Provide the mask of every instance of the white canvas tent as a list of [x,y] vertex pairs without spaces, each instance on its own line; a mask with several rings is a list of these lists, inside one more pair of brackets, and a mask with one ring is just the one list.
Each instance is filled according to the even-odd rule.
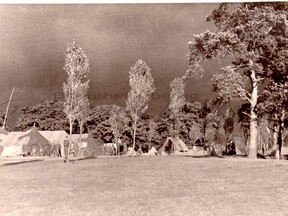
[[[100,144],[95,140],[91,134],[87,133],[81,135],[81,140],[80,138],[80,134],[72,134],[72,140],[74,149],[74,151],[78,151],[76,153],[77,156],[94,156],[98,154],[100,149]],[[75,147],[74,145],[75,143],[76,145]]]
[[23,132],[10,132],[6,135],[2,134],[0,136],[0,145],[4,147],[9,146],[19,146],[22,144],[19,141],[20,137],[25,136],[30,131],[27,131]]
[[101,151],[101,155],[115,155],[117,151],[117,144],[115,143],[105,143],[100,147]]
[[163,155],[167,155],[173,154],[179,152],[188,152],[189,149],[188,149],[186,145],[180,138],[176,138],[168,137],[161,148],[158,150],[158,154]]
[[16,156],[21,155],[23,154],[22,150],[22,146],[19,141],[18,143],[19,137],[20,137],[28,133],[26,132],[11,132],[7,134],[1,134],[0,137],[0,146],[2,146],[2,148],[1,157]]
[[154,146],[147,152],[149,153],[144,153],[141,155],[146,156],[154,156],[158,155],[158,153],[155,147]]
[[64,146],[63,144],[66,137],[69,138],[69,134],[65,131],[64,130],[62,131],[39,131],[40,134],[44,137],[53,145],[61,144],[61,148],[62,156],[64,156]]
[[[128,147],[127,152],[126,151],[125,156],[132,156],[132,152],[133,148],[132,147]],[[136,156],[137,155],[135,149],[134,152],[134,156]]]

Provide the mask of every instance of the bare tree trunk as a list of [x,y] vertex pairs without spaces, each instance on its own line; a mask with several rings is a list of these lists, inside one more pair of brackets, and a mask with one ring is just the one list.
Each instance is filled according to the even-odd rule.
[[[273,154],[274,154],[276,159],[280,159],[276,157],[278,156],[276,155],[279,155],[278,143],[277,144],[278,139],[277,141],[278,135],[277,126],[276,122],[274,122],[273,131],[273,146],[272,151],[273,149]],[[275,117],[276,120],[278,118],[276,114]]]
[[258,84],[257,80],[255,76],[255,71],[252,70],[251,73],[252,92],[251,95],[251,107],[250,118],[251,116],[250,125],[250,138],[249,149],[249,153],[248,157],[251,158],[257,158],[257,137],[258,133],[257,122],[257,115],[255,111],[256,103],[257,105],[258,93]]
[[82,139],[83,129],[83,122],[85,121],[81,120],[80,119],[79,125],[80,123],[80,136],[79,134],[80,142],[80,150],[81,156],[84,156],[82,151],[83,151],[82,145],[83,147],[82,143]]
[[137,114],[135,114],[134,117],[133,132],[133,142],[132,153],[132,157],[134,157],[134,151],[136,140],[136,136],[137,122]]
[[279,122],[278,125],[278,131],[277,144],[276,155],[275,155],[277,160],[281,159],[281,155],[282,143],[282,137],[284,124],[285,114],[284,108],[281,113],[281,115],[278,122]]
[[278,128],[278,132],[275,132],[276,136],[275,134],[276,137],[275,138],[276,145],[275,158],[276,160],[280,160],[281,156],[281,150],[280,143],[282,140],[281,138],[279,139],[281,131],[281,126],[280,126],[281,124],[279,124]]
[[[120,147],[121,139],[119,137],[121,136],[118,134],[117,139],[117,145],[116,156],[117,154],[119,158],[120,155]],[[118,140],[120,139],[120,141]]]
[[[68,149],[67,158],[67,162],[69,162],[70,158],[69,159],[70,155],[69,154],[70,152],[72,140],[72,133],[73,127],[73,123],[72,119],[69,119],[70,128],[69,129],[69,142]],[[64,147],[65,149],[65,146]]]
[[119,137],[119,135],[117,132],[114,139],[114,141],[116,145],[116,155],[115,156],[119,155],[119,151],[120,145],[118,141]]

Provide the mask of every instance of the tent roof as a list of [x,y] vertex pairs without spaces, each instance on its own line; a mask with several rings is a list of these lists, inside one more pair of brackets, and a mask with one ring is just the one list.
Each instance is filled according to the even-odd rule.
[[[80,141],[80,134],[72,134],[72,141]],[[83,134],[82,133],[81,139],[82,141],[86,141],[88,138],[89,134],[87,133]]]
[[184,141],[179,138],[175,138],[178,142],[182,151],[188,151],[189,150],[185,143],[184,142]]
[[22,143],[23,140],[23,144],[26,145],[41,144],[45,144],[49,143],[49,139],[48,141],[44,136],[40,134],[36,127],[34,127],[28,131],[28,133],[23,135],[19,137],[19,139]]
[[[132,147],[128,147],[127,152],[124,154],[127,156],[132,156],[132,152],[133,148]],[[134,156],[136,156],[136,151],[134,151]]]
[[67,131],[39,131],[40,134],[44,137],[50,142],[53,143],[57,143],[62,144],[64,141],[66,137],[67,135],[68,137],[68,133],[65,132]]
[[153,146],[148,152],[149,155],[153,155],[157,154],[157,151],[155,147]]
[[[82,133],[81,140],[82,142],[86,142],[90,144],[100,145],[97,141],[91,134],[87,133],[83,134]],[[81,141],[80,140],[80,134],[72,134],[72,141],[77,142]]]
[[20,137],[27,135],[30,132],[28,131],[24,132],[11,132],[7,135],[1,135],[0,145],[3,146],[22,146],[24,141],[23,138],[20,143]]
[[49,143],[49,140],[48,140],[40,134],[37,128],[33,128],[29,130],[24,132],[11,132],[7,135],[1,135],[0,145],[3,146],[19,146],[37,144],[45,144]]
[[143,153],[143,156],[154,156],[158,155],[158,153],[155,147],[154,146],[147,152],[149,153]]
[[167,146],[170,141],[172,144],[176,149],[176,150],[180,151],[184,151],[185,152],[189,150],[186,145],[180,138],[176,138],[168,137],[161,148],[157,151],[162,152],[163,152],[165,147],[166,146]]

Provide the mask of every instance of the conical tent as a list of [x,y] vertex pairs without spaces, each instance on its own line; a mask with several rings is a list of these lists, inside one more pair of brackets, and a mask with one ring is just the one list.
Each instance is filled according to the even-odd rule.
[[23,147],[22,149],[24,154],[29,154],[46,155],[50,155],[51,151],[51,146],[49,142],[45,137],[40,134],[36,127],[33,127],[32,129],[28,131],[28,133],[24,135],[19,137],[19,140]]
[[143,151],[141,147],[139,147],[136,153],[137,155],[141,156],[143,153]]
[[181,152],[187,152],[189,150],[186,145],[180,138],[176,138],[168,137],[161,148],[158,150],[158,154],[163,155],[169,154],[168,155],[175,153],[176,151]]
[[158,155],[158,153],[155,147],[154,146],[147,152],[149,153],[144,153],[141,155],[146,156],[154,156]]
[[[128,151],[124,154],[127,156],[132,156],[132,152],[133,148],[132,147],[128,147],[127,150]],[[133,155],[136,156],[136,152],[134,149]]]
[[158,153],[155,147],[154,146],[149,150],[148,155],[151,156],[158,155]]

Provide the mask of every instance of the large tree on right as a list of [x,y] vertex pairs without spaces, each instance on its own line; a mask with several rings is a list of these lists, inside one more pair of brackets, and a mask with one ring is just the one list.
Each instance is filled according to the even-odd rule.
[[191,68],[202,63],[205,60],[220,57],[231,61],[230,65],[223,67],[220,73],[213,76],[213,83],[214,89],[218,91],[224,103],[236,99],[245,99],[250,105],[250,113],[246,113],[250,116],[249,158],[257,158],[257,111],[256,107],[258,98],[261,93],[261,85],[265,85],[269,82],[277,82],[287,78],[288,58],[288,4],[284,2],[263,3],[221,4],[208,15],[207,21],[213,21],[216,27],[216,32],[208,31],[194,36],[193,41],[189,42],[189,64]]

